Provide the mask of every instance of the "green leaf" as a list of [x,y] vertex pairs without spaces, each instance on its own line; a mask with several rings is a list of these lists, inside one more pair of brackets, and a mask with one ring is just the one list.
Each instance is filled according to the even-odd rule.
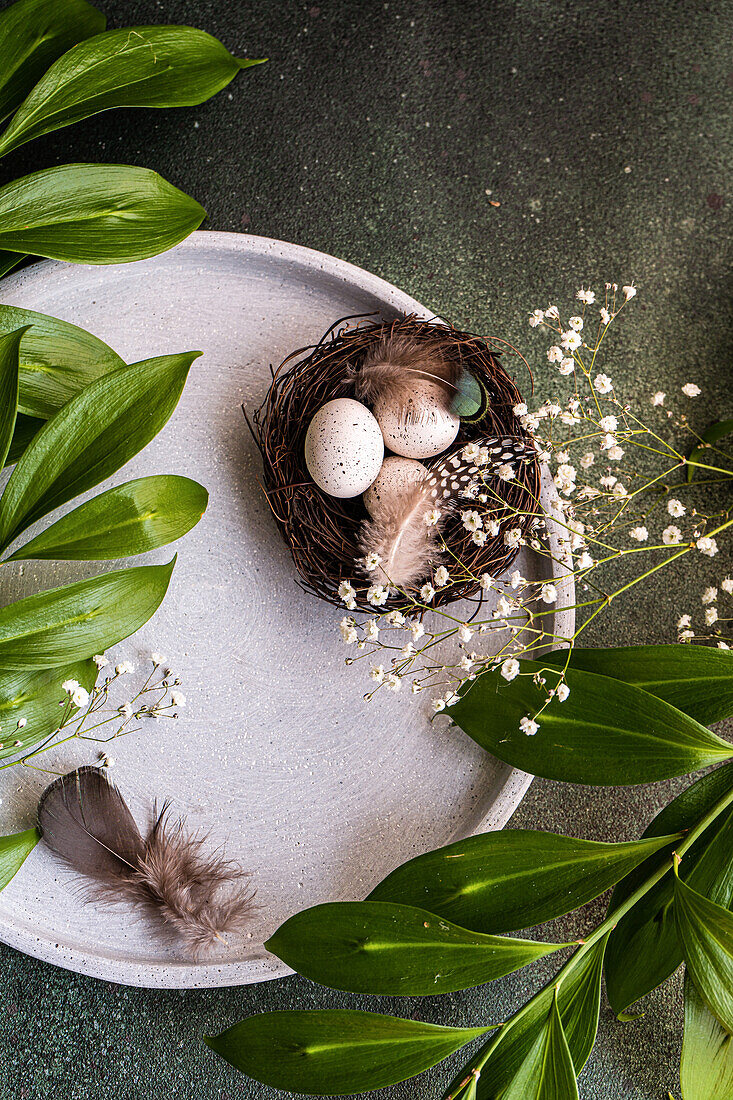
[[503,1095],[503,1100],[572,1100],[578,1096],[576,1077],[572,1060],[558,1009],[558,992],[555,988],[549,1013],[541,1027],[517,1074]]
[[0,890],[5,888],[17,872],[40,838],[37,830],[35,827],[23,832],[0,837]]
[[218,40],[203,31],[185,26],[141,26],[112,30],[95,36],[71,48],[52,65],[20,106],[0,140],[0,155],[42,135],[112,108],[123,107],[180,107],[200,104],[224,88],[243,66]]
[[18,329],[0,338],[0,469],[4,467],[13,439],[18,409],[19,369],[19,347],[25,329]]
[[201,353],[190,352],[148,359],[103,376],[90,384],[70,401],[43,426],[16,465],[0,501],[0,547],[4,548],[34,521],[107,478],[139,452],[162,428],[173,412],[183,389],[191,363]]
[[8,454],[5,460],[5,467],[16,463],[45,422],[41,419],[25,416],[19,412],[16,418],[15,427]]
[[507,1090],[512,1087],[544,1028],[554,1000],[557,985],[557,1007],[576,1076],[580,1073],[592,1050],[598,1026],[603,960],[607,935],[587,950],[580,949],[548,984],[512,1018],[503,1025],[491,1042],[489,1058],[482,1069],[477,1088],[477,1100],[506,1100]]
[[34,311],[0,304],[0,336],[24,326],[31,326],[20,342],[20,388],[19,407],[21,412],[31,417],[48,419],[87,385],[102,375],[125,366],[121,357],[96,336],[68,322]]
[[382,1088],[410,1078],[438,1063],[472,1040],[485,1034],[490,1028],[450,1028],[362,1011],[322,1010],[318,1011],[282,1011],[253,1015],[214,1037],[206,1037],[205,1042],[229,1063],[256,1080],[276,1088],[313,1095],[343,1095]]
[[[702,463],[706,465],[719,466],[709,454],[711,447],[721,439],[733,432],[733,420],[728,419],[714,422],[701,435],[702,443],[691,450],[687,463]],[[687,465],[687,483],[692,482],[696,469],[695,465]]]
[[109,164],[70,164],[38,171],[0,187],[0,248],[78,263],[99,264],[130,262],[156,255],[179,243],[200,225],[206,213],[198,203],[151,170],[132,166]]
[[175,559],[161,566],[142,566],[110,573],[29,596],[0,609],[0,669],[31,669],[52,668],[99,653],[134,633],[150,618],[161,603],[167,589]]
[[0,252],[0,279],[12,271],[22,260],[26,258],[24,254],[20,253],[6,252]]
[[423,906],[444,918],[480,932],[505,932],[535,926],[578,908],[605,891],[660,848],[677,838],[658,838],[628,843],[601,843],[533,830],[506,830],[474,836],[417,857],[397,868],[371,892],[370,899]]
[[[618,923],[611,935],[606,956],[606,986],[609,1002],[617,1015],[668,978],[682,962],[682,951],[678,940],[672,907],[673,878],[671,870]],[[733,900],[733,809],[724,813],[711,824],[685,855],[680,868],[680,876],[696,889],[727,907]],[[650,838],[690,830],[733,788],[733,765],[728,764],[704,776],[685,790],[664,808],[649,825],[643,835]],[[614,889],[608,913],[619,907],[664,862],[670,860],[676,842],[672,842],[630,874]]]
[[179,539],[198,523],[207,505],[208,494],[203,487],[191,479],[174,475],[154,475],[117,486],[95,497],[73,510],[12,554],[7,560],[43,559],[88,560],[113,559],[145,553]]
[[721,1026],[708,1009],[691,980],[687,974],[684,989],[684,1035],[680,1071],[683,1100],[730,1100],[733,1095],[733,1038]]
[[674,915],[687,971],[708,1008],[727,1032],[733,1031],[733,913],[690,888],[674,874]]
[[300,912],[282,924],[264,946],[304,977],[333,988],[362,993],[425,996],[465,989],[492,981],[568,945],[484,935],[464,929],[420,908],[384,901],[325,903]]
[[[59,704],[69,702],[61,684],[70,678],[77,681],[89,692],[96,682],[98,671],[93,661],[89,659],[50,669],[0,671],[0,729],[3,733],[0,748],[0,760],[19,756],[52,735],[58,728],[64,712]],[[19,728],[18,721],[26,723]],[[76,713],[76,708],[71,708],[71,713]]]
[[[582,671],[599,674],[634,685],[665,701],[706,726],[733,715],[733,654],[706,646],[673,644],[653,646],[635,646],[600,649],[573,649],[570,658],[570,667]],[[542,659],[551,665],[564,668],[568,655],[558,652]]]
[[51,64],[73,45],[104,30],[106,23],[105,17],[84,0],[19,0],[0,14],[0,56],[3,60],[0,75],[0,120],[14,110]]
[[522,717],[538,712],[554,677],[547,675],[547,688],[537,688],[532,675],[546,673],[548,665],[522,660],[522,675],[508,683],[497,669],[483,672],[446,713],[475,741],[503,761],[532,774],[562,781],[604,786],[642,784],[693,771],[733,757],[733,747],[671,705],[638,688],[607,677],[570,669],[564,677],[571,693],[565,703],[553,698],[539,717],[540,727],[535,736],[528,736],[519,728]]

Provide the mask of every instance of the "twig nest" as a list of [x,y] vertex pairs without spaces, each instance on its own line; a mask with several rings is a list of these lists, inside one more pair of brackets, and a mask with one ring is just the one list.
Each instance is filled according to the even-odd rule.
[[373,411],[382,433],[385,446],[396,455],[412,459],[423,459],[439,455],[453,443],[460,429],[461,419],[445,407],[445,393],[443,387],[432,381],[417,376],[413,380],[413,391],[402,403],[389,393],[379,397],[375,402]]
[[384,452],[382,433],[375,417],[365,405],[351,398],[337,398],[326,403],[317,411],[310,422],[305,438],[304,455],[306,466],[314,482],[326,493],[336,498],[347,499],[361,495],[376,479],[381,469]]
[[403,496],[413,487],[427,477],[428,468],[419,461],[394,455],[385,458],[377,478],[363,494],[364,505],[369,515],[373,517],[381,505],[395,496]]
[[[435,403],[452,417],[450,440],[436,457],[427,454],[424,461],[430,480],[446,461],[466,463],[469,478],[473,451],[485,453],[488,468],[504,461],[501,455],[519,456],[512,478],[490,477],[492,521],[479,540],[462,521],[460,508],[449,512],[440,505],[440,536],[436,556],[430,556],[424,581],[431,584],[442,553],[453,564],[450,583],[435,587],[434,607],[465,597],[482,597],[481,574],[500,575],[512,561],[531,524],[539,493],[540,473],[532,438],[513,411],[523,398],[486,341],[451,327],[411,316],[388,321],[361,320],[333,325],[315,347],[296,350],[274,371],[272,384],[251,425],[263,457],[264,486],[270,506],[305,588],[335,605],[374,611],[366,596],[376,579],[365,563],[365,534],[380,516],[383,527],[385,507],[403,491],[400,487],[385,496],[383,487],[402,478],[406,497],[420,484],[413,477],[420,463],[401,453],[385,457],[376,445],[369,470],[363,457],[351,467],[337,452],[356,422],[329,420],[330,429],[316,432],[324,407],[362,405],[365,438],[383,443],[383,431],[373,414],[381,397],[390,394],[402,408],[426,379],[434,387]],[[403,592],[392,589],[379,610],[403,608],[410,602]],[[318,466],[313,443],[318,438],[331,450]],[[402,464],[414,461],[411,475]],[[450,475],[463,476],[454,464]]]

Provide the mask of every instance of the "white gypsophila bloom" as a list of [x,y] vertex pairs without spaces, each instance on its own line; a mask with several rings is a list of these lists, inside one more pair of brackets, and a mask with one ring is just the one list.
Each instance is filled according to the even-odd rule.
[[663,406],[666,396],[665,392],[658,391],[653,394],[651,398],[651,402],[652,406],[656,407]]
[[391,626],[398,627],[404,626],[406,622],[405,616],[399,610],[393,610],[385,616],[386,620]]
[[420,588],[420,596],[423,602],[427,603],[432,601],[435,595],[435,590],[431,584],[427,583]]
[[583,328],[583,321],[582,317],[578,316],[571,316],[568,321],[569,328],[579,333]]
[[500,529],[500,525],[499,521],[495,519],[490,520],[486,521],[485,528],[490,537],[496,537],[499,533]]
[[521,417],[526,416],[528,412],[528,408],[525,402],[521,402],[513,407],[513,412],[517,417]]
[[164,655],[154,651],[151,655],[151,660],[156,667],[167,664],[167,659]]
[[504,481],[510,481],[516,477],[515,471],[510,463],[503,463],[498,467],[496,472],[500,479]]
[[718,641],[717,644],[717,648],[721,650],[726,650],[726,651],[730,649],[730,646],[726,643],[722,641]]
[[611,322],[612,316],[606,308],[602,307],[599,312],[602,324],[607,325]]
[[367,640],[376,642],[379,637],[379,627],[377,621],[373,619],[369,619],[364,625],[364,635]]
[[470,671],[474,663],[471,657],[465,654],[461,658],[459,665],[463,671]]
[[475,464],[478,466],[482,466],[487,464],[489,460],[489,450],[487,446],[480,446],[478,455],[475,460]]
[[383,665],[374,665],[370,671],[370,676],[373,681],[379,684],[383,682],[385,675],[385,670]]
[[614,486],[612,491],[612,495],[617,499],[622,499],[628,496],[628,492],[624,485],[618,482]]
[[520,720],[519,729],[528,736],[534,736],[537,732],[539,728],[539,724],[528,716],[525,716]]
[[27,724],[27,720],[25,717],[21,717],[17,722],[17,728],[20,729],[24,728]]
[[595,458],[594,454],[591,452],[585,452],[581,458],[579,463],[582,469],[588,469],[594,464]]
[[501,676],[506,680],[510,682],[518,676],[521,670],[520,662],[515,658],[508,658],[502,662],[500,670]]
[[71,700],[74,706],[78,708],[83,708],[87,707],[90,701],[90,695],[88,691],[80,686],[78,686],[71,694]]
[[472,532],[479,530],[483,527],[483,522],[479,513],[474,510],[468,510],[461,513],[461,519],[464,527],[467,531]]
[[715,538],[708,536],[703,536],[697,539],[696,544],[697,549],[706,556],[713,557],[718,551],[718,547]]
[[520,424],[529,432],[534,432],[539,425],[539,421],[537,417],[533,415],[525,415],[520,417]]
[[114,766],[116,762],[115,758],[109,756],[105,754],[103,754],[101,763],[104,768],[110,768]]
[[415,642],[419,641],[425,634],[425,629],[423,623],[415,619],[411,624],[410,628],[413,640]]
[[667,510],[670,516],[674,518],[682,518],[686,513],[686,508],[679,499],[671,498],[667,504]]
[[484,591],[489,591],[493,584],[493,579],[490,574],[486,573],[482,573],[479,578],[479,584],[480,588]]
[[180,692],[173,692],[170,697],[171,705],[177,707],[183,708],[186,703],[186,697],[184,693]]
[[431,526],[435,526],[439,521],[441,514],[440,509],[434,508],[425,513],[424,518],[426,525]]
[[556,320],[559,316],[559,311],[557,306],[553,305],[549,305],[544,312],[546,318]]
[[613,387],[610,377],[603,373],[599,373],[592,382],[595,389],[599,394],[604,395],[610,393]]
[[588,305],[594,304],[595,300],[595,293],[589,289],[580,288],[576,293],[576,299]]
[[452,706],[460,700],[460,696],[455,691],[446,696],[445,700],[446,706]]
[[478,457],[480,450],[480,445],[474,441],[466,444],[462,451],[462,457],[467,462],[472,462]]
[[616,432],[618,425],[618,420],[615,415],[609,414],[600,419],[598,423],[599,428],[604,432],[612,433]]
[[717,607],[708,607],[705,611],[705,621],[708,626],[712,626],[716,621],[717,623],[719,617]]
[[117,709],[120,715],[128,719],[134,715],[134,709],[131,702],[126,702]]
[[444,710],[446,704],[442,698],[437,698],[432,701],[432,707],[435,712],[438,713]]
[[412,643],[408,642],[402,648],[400,652],[400,658],[406,659],[411,657],[415,654],[415,649]]
[[679,544],[682,540],[682,533],[678,526],[670,525],[662,531],[662,540],[665,545],[674,545]]
[[563,682],[558,685],[556,689],[555,694],[559,702],[563,702],[566,701],[570,693],[570,689],[567,684]]
[[417,694],[423,690],[422,685],[414,681],[411,686],[411,690],[412,694]]
[[502,617],[505,617],[511,614],[514,609],[513,604],[506,597],[502,595],[497,602],[497,614]]
[[721,587],[728,595],[733,595],[733,578],[726,576],[721,583]]
[[434,580],[437,587],[446,587],[450,582],[450,575],[448,569],[444,566],[439,566],[435,571]]
[[389,590],[385,585],[378,584],[370,587],[367,592],[367,601],[373,606],[382,606],[387,600],[389,596]]
[[642,525],[630,529],[629,536],[633,540],[641,542],[648,540],[649,534],[647,527]]
[[687,383],[681,387],[681,392],[689,398],[694,398],[700,395],[702,391],[695,383]]
[[677,628],[682,629],[690,626],[691,622],[691,616],[688,614],[683,614],[679,619],[677,623]]
[[346,645],[354,644],[358,639],[357,633],[354,620],[348,617],[344,617],[339,624],[339,628],[342,640]]
[[[92,659],[99,670],[109,665],[109,661],[106,656],[102,655],[94,655]],[[154,660],[156,655],[154,653],[153,660]]]
[[73,679],[70,679],[63,682],[61,686],[63,691],[68,695],[71,696],[76,690],[80,688],[80,685],[78,681]]
[[528,322],[531,327],[536,327],[542,323],[544,319],[544,311],[540,309],[536,309],[529,317]]
[[611,433],[606,433],[603,439],[600,444],[600,448],[602,451],[611,449],[617,445],[617,440],[615,436]]
[[547,354],[548,361],[551,363],[559,363],[563,357],[563,353],[561,347],[554,345],[548,349]]
[[560,419],[562,424],[571,426],[580,422],[581,418],[572,412],[565,411],[561,413]]
[[479,546],[484,546],[488,538],[487,532],[483,530],[479,530],[473,532],[471,536],[471,541],[475,544]]
[[523,579],[521,574],[519,570],[514,570],[510,575],[510,583],[513,590],[519,587],[519,585],[523,583]]
[[570,329],[562,334],[561,339],[561,347],[566,351],[572,352],[578,349],[582,343],[582,339],[578,332]]
[[610,460],[615,461],[620,461],[624,454],[624,450],[617,444],[608,449],[607,456]]
[[677,639],[681,642],[689,642],[693,640],[695,636],[694,630],[688,629],[680,632]]
[[473,637],[474,632],[466,623],[459,625],[458,632],[458,637],[461,642],[466,643]]
[[522,542],[522,533],[520,528],[513,528],[504,533],[504,544],[511,549],[516,548]]
[[718,593],[717,587],[709,586],[702,592],[701,601],[704,604],[708,604],[712,603],[717,599]]
[[568,463],[570,460],[570,455],[566,450],[556,452],[556,459],[559,464]]
[[390,691],[396,692],[400,690],[401,684],[400,676],[393,672],[386,676],[385,681],[385,685]]
[[632,284],[621,287],[627,301],[636,296],[637,292],[637,288]]
[[599,481],[600,485],[604,488],[609,489],[613,488],[616,484],[618,480],[615,476],[608,474],[600,477]]
[[353,600],[356,594],[355,590],[351,584],[347,581],[343,581],[339,585],[338,592],[339,597],[344,601]]
[[585,570],[593,567],[594,561],[588,551],[583,551],[576,560],[576,564],[579,569]]
[[543,602],[549,605],[557,601],[557,591],[556,586],[552,583],[546,583],[542,585],[540,596]]
[[124,661],[115,666],[115,673],[118,675],[132,674],[135,670],[135,665],[128,661]]
[[372,572],[378,568],[382,560],[381,556],[375,552],[371,552],[370,554],[366,555],[363,562],[365,570],[368,572]]
[[575,363],[573,359],[565,356],[558,365],[558,372],[563,376],[568,376],[575,372]]

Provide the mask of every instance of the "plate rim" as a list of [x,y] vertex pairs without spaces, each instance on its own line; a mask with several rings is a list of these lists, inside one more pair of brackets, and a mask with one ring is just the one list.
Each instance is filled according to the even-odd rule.
[[[148,963],[115,958],[98,949],[94,955],[71,946],[56,944],[35,934],[25,917],[12,925],[0,916],[0,942],[39,960],[94,978],[131,986],[155,989],[192,989],[242,986],[292,975],[293,970],[267,952],[230,962],[224,960],[196,963],[172,960]],[[269,256],[327,273],[378,298],[404,313],[414,313],[426,319],[441,319],[410,295],[378,276],[350,262],[305,246],[262,236],[216,230],[198,230],[172,249],[158,256],[210,247],[243,254]],[[521,802],[535,776],[511,767],[493,803],[469,835],[503,828]],[[6,291],[17,292],[71,269],[129,268],[157,261],[157,256],[123,265],[78,265],[44,258],[4,277],[0,286],[0,299],[4,299]],[[566,637],[574,630],[574,586],[571,582],[566,588],[567,596],[556,607],[556,630]],[[556,509],[559,499],[552,483],[543,471],[542,497],[545,507],[552,512]]]

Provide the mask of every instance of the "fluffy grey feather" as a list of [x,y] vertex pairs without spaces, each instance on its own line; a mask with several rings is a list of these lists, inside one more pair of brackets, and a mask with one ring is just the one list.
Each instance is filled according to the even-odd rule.
[[142,908],[159,921],[161,930],[180,938],[193,958],[200,957],[228,935],[239,936],[246,930],[253,908],[253,892],[236,884],[247,875],[238,865],[206,849],[206,836],[187,834],[183,821],[171,822],[167,803],[157,817],[147,836],[143,838],[120,792],[99,769],[85,766],[54,781],[42,795],[38,810],[38,823],[47,845],[73,868],[94,880],[89,894],[106,902],[127,902]]
[[400,407],[405,406],[414,392],[415,380],[422,378],[438,383],[445,395],[445,409],[449,408],[457,389],[457,380],[463,369],[460,363],[448,361],[442,354],[423,342],[404,336],[384,336],[366,355],[360,368],[353,373],[355,395],[361,400],[372,406],[381,397],[395,402]]

